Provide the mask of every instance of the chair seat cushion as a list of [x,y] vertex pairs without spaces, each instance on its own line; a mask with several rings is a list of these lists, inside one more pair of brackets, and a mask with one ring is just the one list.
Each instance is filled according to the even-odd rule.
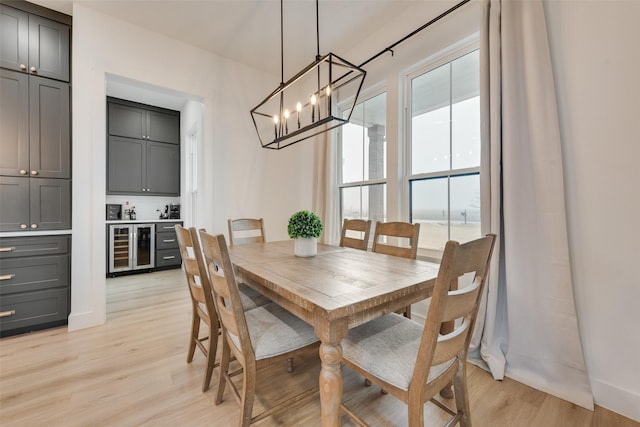
[[[343,358],[358,366],[378,378],[401,389],[408,390],[412,377],[423,332],[423,325],[397,314],[393,313],[376,319],[350,330],[347,337],[342,341]],[[429,374],[428,382],[435,378],[454,363],[455,358],[436,366],[432,367]]]
[[[257,360],[263,359],[287,353],[301,348],[319,341],[312,327],[302,320],[284,309],[275,303],[272,302],[247,311],[245,313],[248,328],[256,359]],[[238,337],[230,335],[236,346],[240,345]]]
[[238,283],[238,287],[244,310],[249,310],[266,304],[272,302],[269,298],[265,296],[248,285],[244,283]]

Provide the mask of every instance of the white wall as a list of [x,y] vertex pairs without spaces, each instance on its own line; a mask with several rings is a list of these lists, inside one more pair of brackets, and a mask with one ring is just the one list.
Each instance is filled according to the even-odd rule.
[[[176,93],[187,94],[189,98],[202,100],[202,141],[200,190],[203,201],[200,213],[201,225],[214,232],[226,232],[226,218],[242,216],[260,216],[265,218],[268,238],[286,238],[286,219],[295,209],[311,206],[311,193],[303,191],[311,186],[313,169],[305,166],[312,161],[312,147],[302,146],[276,153],[261,148],[250,119],[249,110],[272,90],[278,79],[160,35],[146,31],[94,11],[75,1],[73,13],[73,128],[73,204],[72,307],[69,323],[70,330],[101,324],[105,319],[105,226],[104,222],[106,177],[106,79],[108,75],[145,83]],[[300,167],[296,161],[301,158],[305,160]]]
[[636,46],[640,36],[640,1],[604,1],[576,2],[546,1],[545,6],[559,107],[564,159],[570,246],[578,317],[587,367],[596,403],[640,421],[640,309],[640,281],[638,271],[640,231],[636,223],[640,212],[640,137],[640,51]]

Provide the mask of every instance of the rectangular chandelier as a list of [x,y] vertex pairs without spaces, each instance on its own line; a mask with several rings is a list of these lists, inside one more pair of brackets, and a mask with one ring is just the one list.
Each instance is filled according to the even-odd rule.
[[[251,111],[253,122],[263,148],[278,150],[348,123],[363,84],[366,73],[362,68],[356,66],[334,54],[330,53],[323,56],[317,55],[316,60],[285,83],[281,83],[276,89]],[[342,109],[342,114],[336,110],[338,103]]]

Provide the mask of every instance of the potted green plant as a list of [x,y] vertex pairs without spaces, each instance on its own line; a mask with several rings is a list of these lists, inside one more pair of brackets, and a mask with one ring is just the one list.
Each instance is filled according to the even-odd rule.
[[294,252],[296,256],[305,257],[309,257],[317,254],[317,238],[322,234],[323,226],[319,217],[313,212],[306,210],[302,210],[294,213],[289,219],[288,226],[288,234],[290,238],[294,239]]

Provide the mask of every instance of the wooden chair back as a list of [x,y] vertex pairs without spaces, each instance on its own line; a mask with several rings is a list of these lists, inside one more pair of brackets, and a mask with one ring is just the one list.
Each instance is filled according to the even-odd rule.
[[255,356],[252,346],[241,298],[224,235],[213,235],[201,230],[200,235],[205,261],[213,291],[215,305],[220,321],[223,338],[228,341],[233,354],[243,367],[255,363]]
[[[463,364],[466,360],[467,354],[482,292],[484,286],[495,241],[495,234],[490,234],[485,237],[463,244],[453,241],[447,242],[434,288],[417,359],[423,362],[416,364],[411,385],[426,384],[430,369],[455,357]],[[458,290],[458,282],[461,277],[467,275],[472,276],[470,284]],[[444,323],[451,325],[453,330],[445,335],[439,333]]]
[[[205,377],[203,381],[202,391],[204,392],[208,389],[214,368],[218,342],[219,322],[213,298],[212,290],[206,269],[197,232],[195,228],[186,229],[180,225],[175,226],[179,249],[182,257],[183,267],[186,277],[192,303],[192,320],[187,359],[187,363],[192,362],[196,346],[200,349],[207,359]],[[208,327],[208,336],[200,337],[200,325],[203,321]]]
[[[370,234],[371,220],[357,219],[344,219],[342,229],[340,244],[341,247],[348,247],[363,250],[367,250]],[[360,233],[361,237],[362,238],[352,237],[349,232]]]
[[231,245],[237,245],[253,243],[261,243],[265,242],[264,222],[262,218],[257,219],[247,218],[242,218],[238,219],[228,219],[229,240]]
[[[412,259],[416,259],[418,246],[418,240],[420,228],[420,223],[413,224],[405,222],[387,222],[385,223],[378,221],[375,228],[372,251],[375,252]],[[380,237],[409,238],[409,246],[395,246],[385,242],[385,243],[380,242]]]

